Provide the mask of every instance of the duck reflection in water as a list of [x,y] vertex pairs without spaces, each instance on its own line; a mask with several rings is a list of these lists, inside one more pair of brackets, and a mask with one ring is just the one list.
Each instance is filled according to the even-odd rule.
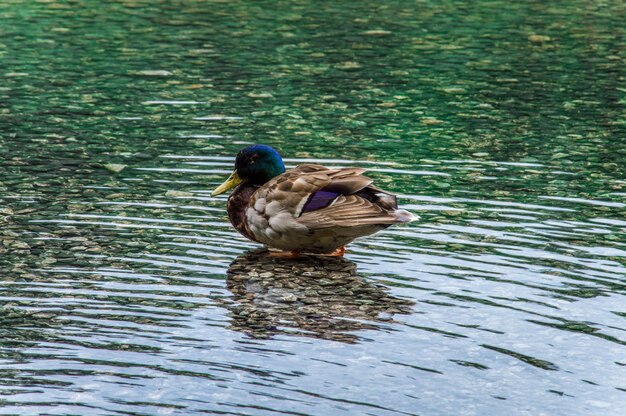
[[413,302],[390,295],[384,287],[368,282],[356,273],[356,264],[341,257],[304,256],[288,261],[275,259],[265,250],[256,250],[235,259],[228,269],[227,286],[232,293],[235,301],[230,307],[232,314],[232,328],[256,338],[269,338],[277,333],[313,337],[353,343],[360,339],[353,331],[382,329],[383,323],[393,322],[393,314],[411,314]]

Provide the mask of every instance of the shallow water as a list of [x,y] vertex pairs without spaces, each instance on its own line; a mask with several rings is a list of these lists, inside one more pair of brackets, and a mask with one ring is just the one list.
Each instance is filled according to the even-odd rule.
[[[626,406],[626,199],[626,106],[623,2],[401,2],[383,3],[128,1],[116,3],[12,0],[0,3],[0,414],[31,415],[271,415],[482,415],[486,414],[619,415]],[[420,221],[353,243],[344,260],[311,258],[277,264],[232,230],[225,214],[225,197],[210,198],[210,191],[230,173],[235,152],[244,145],[260,141],[279,148],[291,167],[310,160],[332,166],[364,166],[382,187],[398,193],[404,207],[422,216]]]

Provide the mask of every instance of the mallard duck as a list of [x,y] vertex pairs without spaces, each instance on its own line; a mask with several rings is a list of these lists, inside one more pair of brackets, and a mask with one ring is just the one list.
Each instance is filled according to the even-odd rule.
[[276,150],[266,145],[252,145],[241,150],[236,156],[235,169],[228,179],[211,193],[215,196],[237,187],[228,198],[227,211],[231,224],[243,235],[249,239],[280,251],[269,251],[273,255],[281,257],[295,257],[303,252],[342,256],[345,252],[345,245],[360,237],[372,234],[397,223],[407,223],[418,219],[412,213],[398,208],[396,196],[371,185],[373,180],[362,175],[367,170],[360,168],[330,168],[313,164],[303,164],[286,172],[282,158]]

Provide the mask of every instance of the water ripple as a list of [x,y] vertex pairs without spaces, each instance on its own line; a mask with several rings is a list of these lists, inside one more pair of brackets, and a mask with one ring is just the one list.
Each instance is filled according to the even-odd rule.
[[[0,105],[0,413],[26,415],[203,415],[411,415],[550,414],[621,415],[625,406],[626,283],[623,159],[623,89],[618,88],[623,62],[621,31],[623,14],[616,2],[562,2],[557,6],[537,2],[481,3],[471,8],[452,7],[449,2],[335,3],[284,2],[279,9],[246,2],[150,2],[86,2],[82,9],[58,1],[4,2],[0,7],[0,54],[4,62]],[[280,149],[289,168],[302,163],[365,167],[376,184],[398,194],[401,206],[420,215],[421,221],[392,228],[350,244],[345,259],[309,257],[277,262],[231,228],[225,212],[225,196],[210,198],[210,191],[232,171],[234,155],[244,144],[265,142]]]

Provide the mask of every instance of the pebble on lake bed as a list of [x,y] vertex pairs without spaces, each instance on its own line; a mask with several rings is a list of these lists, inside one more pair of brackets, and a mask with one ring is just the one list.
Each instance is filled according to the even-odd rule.
[[128,166],[123,164],[117,164],[109,163],[104,165],[103,166],[103,167],[111,172],[116,173],[118,173],[125,169]]
[[168,190],[165,194],[166,197],[192,197],[193,195],[193,193],[182,191],[172,190]]

